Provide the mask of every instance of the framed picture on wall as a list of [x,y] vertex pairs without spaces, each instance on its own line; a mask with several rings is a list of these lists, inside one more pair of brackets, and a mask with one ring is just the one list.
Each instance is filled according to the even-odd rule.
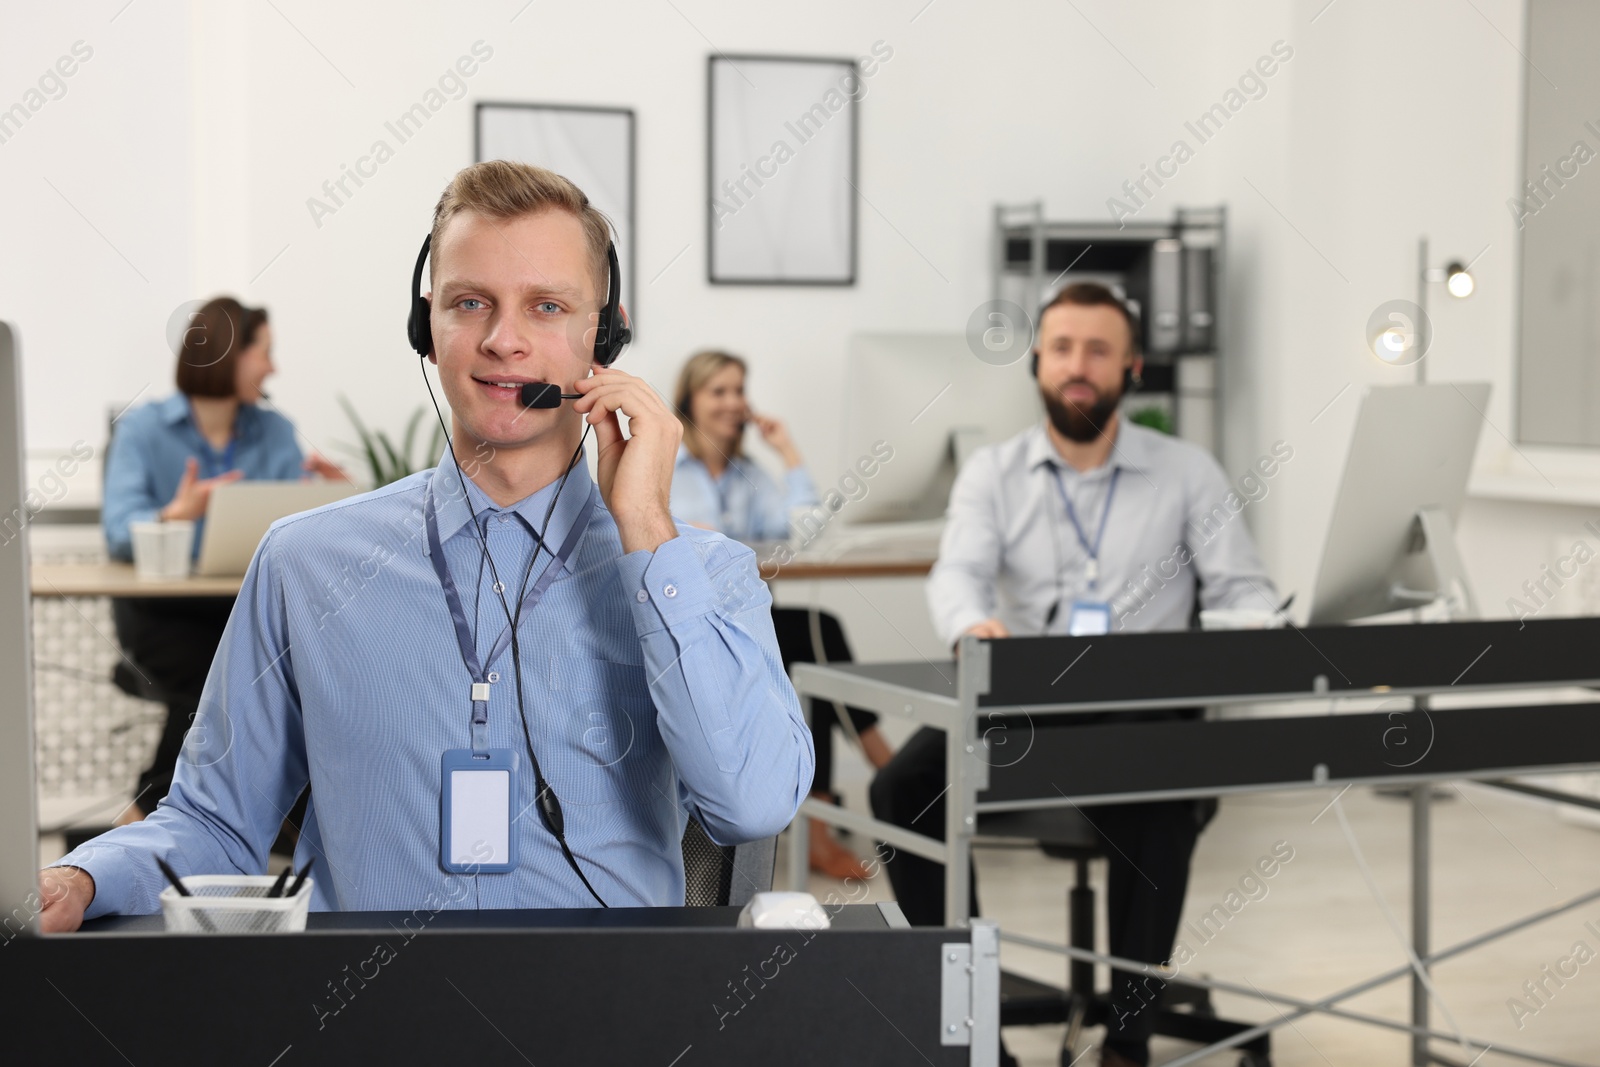
[[587,194],[592,204],[605,214],[613,224],[623,287],[622,300],[631,320],[637,320],[639,291],[636,284],[635,155],[634,113],[631,109],[548,104],[481,102],[476,105],[475,161],[502,159],[539,165],[567,177]]
[[856,174],[857,162],[857,69],[854,60],[713,54],[708,61],[708,280],[713,284],[853,285],[855,281],[857,214]]

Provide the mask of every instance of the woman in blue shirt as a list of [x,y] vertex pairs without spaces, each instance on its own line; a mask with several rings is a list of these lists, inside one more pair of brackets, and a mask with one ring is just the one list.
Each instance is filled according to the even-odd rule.
[[[685,431],[672,482],[672,510],[678,518],[746,543],[788,539],[791,509],[819,504],[818,494],[785,425],[777,419],[754,414],[743,395],[746,366],[741,358],[724,352],[704,351],[691,357],[680,372],[674,400]],[[753,421],[766,444],[778,452],[786,469],[782,486],[744,454],[744,430]]]
[[[114,426],[105,471],[101,522],[112,559],[132,559],[131,526],[135,522],[189,519],[197,523],[193,551],[197,555],[210,494],[216,486],[241,479],[292,480],[309,473],[344,479],[343,471],[318,455],[303,459],[292,424],[280,414],[258,407],[264,380],[274,371],[266,310],[247,308],[231,297],[217,297],[193,314],[179,348],[176,381],[179,393],[123,413]],[[197,711],[202,688],[233,603],[232,597],[116,599],[112,606],[118,637],[131,665],[168,706],[167,720],[153,761],[140,777],[138,797],[119,822],[140,820],[167,792],[189,722]]]
[[[722,351],[703,351],[691,356],[682,368],[674,392],[674,405],[685,430],[672,481],[671,501],[674,517],[747,543],[789,539],[791,510],[818,505],[819,497],[786,426],[778,419],[753,413],[745,397],[746,362],[739,357]],[[813,609],[773,607],[772,617],[785,669],[795,662],[848,662],[853,657],[836,616]],[[810,868],[838,879],[869,877],[861,861],[832,836],[827,826],[812,819],[810,839]],[[831,796],[832,726],[844,724],[837,707],[815,701],[810,719],[816,760],[812,795],[826,798]],[[870,763],[881,769],[893,755],[872,713],[848,707],[850,725]],[[747,424],[754,423],[766,444],[778,452],[786,470],[782,486],[743,453],[743,437]]]

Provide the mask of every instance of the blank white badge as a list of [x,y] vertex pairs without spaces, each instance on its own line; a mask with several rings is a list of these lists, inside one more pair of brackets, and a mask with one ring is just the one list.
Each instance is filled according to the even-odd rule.
[[452,770],[450,774],[451,801],[450,806],[450,863],[462,865],[474,864],[483,865],[503,864],[509,862],[510,808],[510,773],[506,769],[493,770]]

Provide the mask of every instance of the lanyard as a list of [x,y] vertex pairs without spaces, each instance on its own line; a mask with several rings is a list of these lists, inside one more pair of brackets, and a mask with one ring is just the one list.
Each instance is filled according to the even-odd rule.
[[1091,591],[1097,584],[1099,569],[1098,558],[1120,473],[1120,467],[1113,469],[1109,484],[1098,530],[1094,542],[1090,544],[1070,498],[1066,492],[1059,467],[1051,464],[1059,494],[1064,504],[1067,516],[1081,546],[1088,557],[1085,572]]
[[[426,494],[425,519],[431,562],[446,597],[463,662],[471,678],[472,722],[473,749],[480,752],[487,749],[488,698],[491,683],[478,659],[472,634],[461,601],[445,560],[438,531],[431,486]],[[566,539],[555,556],[545,567],[536,583],[525,595],[515,617],[519,621],[522,612],[535,606],[562,569],[585,531],[593,514],[594,484],[591,480],[588,494]],[[510,643],[513,628],[509,623],[496,639],[486,660],[490,664],[495,663]]]

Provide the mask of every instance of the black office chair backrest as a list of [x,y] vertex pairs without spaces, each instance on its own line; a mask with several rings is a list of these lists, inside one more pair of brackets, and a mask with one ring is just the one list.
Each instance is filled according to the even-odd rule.
[[698,821],[690,818],[682,840],[682,849],[685,873],[685,906],[698,907],[734,905],[742,907],[757,892],[771,890],[776,854],[776,837],[734,846],[721,846],[712,841]]

